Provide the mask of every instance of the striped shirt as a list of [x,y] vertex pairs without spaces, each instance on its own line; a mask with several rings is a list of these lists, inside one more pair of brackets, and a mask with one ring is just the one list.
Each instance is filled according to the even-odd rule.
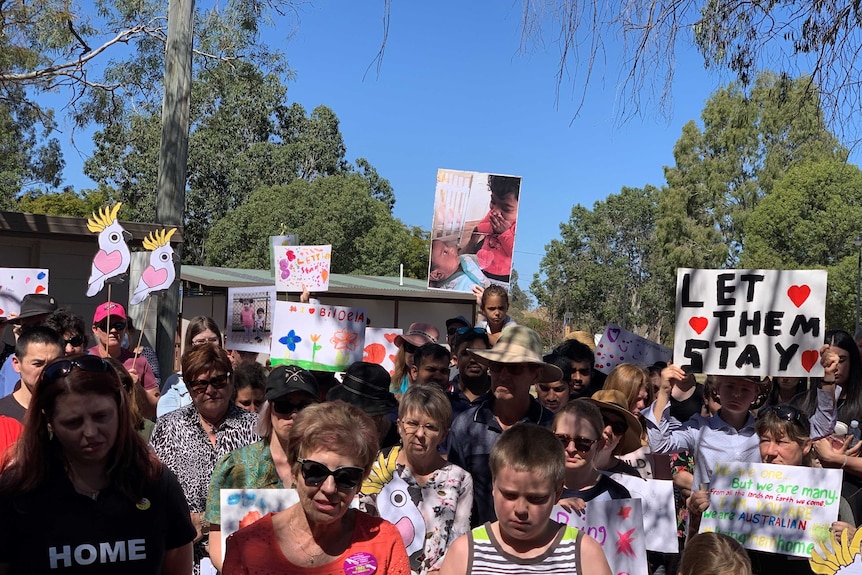
[[562,525],[553,541],[546,551],[538,556],[530,558],[520,558],[504,551],[490,528],[490,522],[475,528],[468,535],[470,548],[467,569],[467,573],[477,575],[534,574],[554,574],[577,575],[582,573],[580,554],[582,534],[579,530],[573,527]]

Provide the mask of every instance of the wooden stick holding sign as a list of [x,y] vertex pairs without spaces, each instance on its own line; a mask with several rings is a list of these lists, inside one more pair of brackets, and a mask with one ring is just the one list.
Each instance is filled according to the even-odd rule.
[[818,351],[822,343],[825,322],[826,270],[713,270],[679,269],[677,281],[676,324],[674,347],[674,363],[683,367],[690,366],[692,371],[717,375],[820,377],[823,373]]

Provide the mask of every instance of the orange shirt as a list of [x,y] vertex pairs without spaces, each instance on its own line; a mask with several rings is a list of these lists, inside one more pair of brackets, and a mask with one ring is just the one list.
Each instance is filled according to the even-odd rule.
[[350,510],[357,515],[351,545],[334,561],[323,565],[303,567],[295,565],[284,557],[274,531],[271,513],[252,524],[236,532],[227,539],[226,553],[222,575],[280,575],[290,573],[299,573],[306,575],[410,575],[409,563],[400,533],[391,523],[356,510]]

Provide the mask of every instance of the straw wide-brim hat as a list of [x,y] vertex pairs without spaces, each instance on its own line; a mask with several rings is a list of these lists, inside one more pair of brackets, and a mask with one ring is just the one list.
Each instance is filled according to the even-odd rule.
[[552,382],[561,380],[563,376],[561,369],[555,365],[547,363],[542,360],[542,346],[538,334],[533,330],[524,326],[515,325],[505,328],[502,332],[496,344],[490,349],[468,349],[467,351],[476,358],[479,363],[486,366],[492,363],[513,364],[530,364],[542,366],[542,370],[538,382]]
[[635,451],[641,447],[641,437],[643,430],[641,425],[636,416],[626,408],[627,403],[625,395],[621,392],[617,390],[599,390],[592,395],[591,398],[583,398],[583,400],[592,402],[601,409],[605,409],[613,412],[623,417],[627,425],[627,429],[615,451],[619,455],[623,455]]

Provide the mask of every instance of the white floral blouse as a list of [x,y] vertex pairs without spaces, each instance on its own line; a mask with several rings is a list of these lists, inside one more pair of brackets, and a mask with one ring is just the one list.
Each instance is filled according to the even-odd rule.
[[[380,516],[398,525],[401,521],[396,517],[385,517],[388,513],[385,508],[399,507],[397,491],[391,496],[395,505],[378,504],[377,499],[384,485],[394,479],[393,473],[407,484],[407,493],[424,520],[425,526],[424,546],[414,552],[410,551],[410,541],[404,542],[409,552],[412,575],[424,575],[430,571],[439,569],[447,549],[457,538],[469,532],[473,497],[473,481],[469,472],[448,461],[430,477],[424,486],[420,487],[409,468],[396,462],[399,446],[381,453],[374,465],[369,479],[364,483],[359,498],[359,508],[371,514]],[[409,530],[400,529],[403,537],[409,537]]]

